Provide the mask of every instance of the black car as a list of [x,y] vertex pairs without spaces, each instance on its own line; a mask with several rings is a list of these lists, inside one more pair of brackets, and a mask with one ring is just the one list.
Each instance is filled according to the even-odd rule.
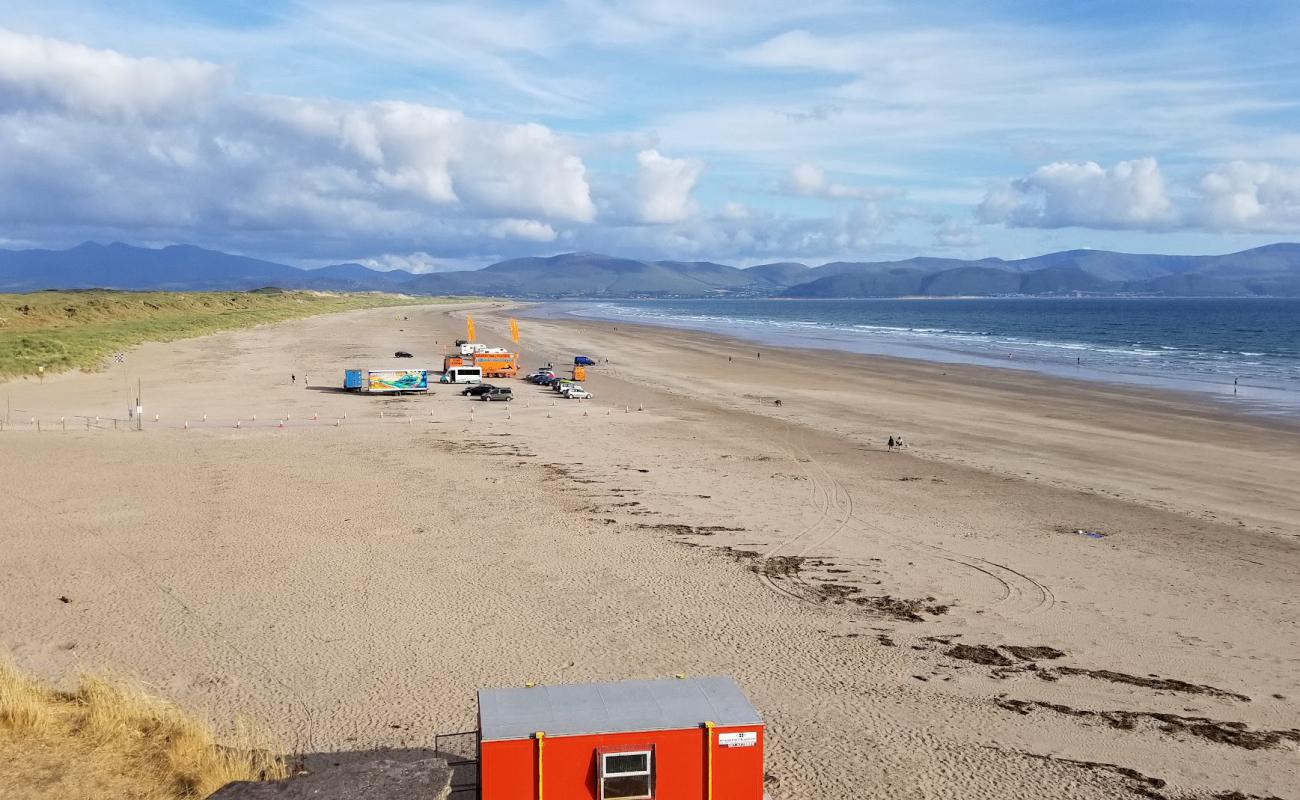
[[507,387],[492,387],[489,391],[484,393],[480,396],[480,400],[485,401],[509,401],[513,400],[512,390]]
[[485,383],[479,383],[468,387],[461,392],[462,396],[467,396],[476,397],[484,395],[498,387]]
[[402,351],[397,351],[394,353],[394,357],[399,358],[413,358],[413,356],[410,352]]

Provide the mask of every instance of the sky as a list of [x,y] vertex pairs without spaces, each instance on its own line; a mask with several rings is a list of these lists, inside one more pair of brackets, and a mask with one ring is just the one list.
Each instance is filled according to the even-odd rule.
[[575,251],[747,265],[777,261],[888,260],[920,256],[1016,258],[1073,248],[1172,253],[1223,253],[1300,237],[1300,6],[1297,2],[1172,0],[1043,2],[916,0],[443,2],[292,0],[204,2],[0,2],[0,248],[66,247],[88,240],[155,246],[187,243],[305,266],[354,261],[375,267],[432,271],[480,266],[508,257]]

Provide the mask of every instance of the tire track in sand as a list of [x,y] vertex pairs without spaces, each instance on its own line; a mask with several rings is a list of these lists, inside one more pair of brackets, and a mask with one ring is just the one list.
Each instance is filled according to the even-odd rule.
[[[857,512],[852,494],[802,443],[797,447],[791,439],[792,425],[786,429],[782,447],[810,482],[809,504],[817,506],[819,519],[767,550],[760,558],[760,579],[773,590],[808,603],[817,603],[817,591],[800,576],[797,570],[777,570],[771,568],[771,560],[832,518],[837,520],[826,534],[806,544],[792,555],[799,559],[830,542],[850,527],[888,540],[891,545],[916,554],[960,566],[980,574],[998,585],[999,596],[985,607],[1021,616],[1029,616],[1049,612],[1055,603],[1055,595],[1049,587],[1026,574],[1004,564],[932,544],[915,542],[898,536],[893,532],[862,517]],[[776,573],[787,577],[800,591],[789,590],[773,578]]]

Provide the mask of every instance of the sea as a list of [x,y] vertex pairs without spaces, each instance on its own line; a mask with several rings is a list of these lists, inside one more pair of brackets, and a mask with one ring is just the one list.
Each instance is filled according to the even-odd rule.
[[1300,417],[1300,298],[980,298],[976,299],[837,299],[815,300],[757,299],[643,300],[556,302],[542,305],[532,313],[547,317],[599,319],[720,333],[762,345],[811,348],[1033,371],[1056,376],[1193,392],[1246,411]]

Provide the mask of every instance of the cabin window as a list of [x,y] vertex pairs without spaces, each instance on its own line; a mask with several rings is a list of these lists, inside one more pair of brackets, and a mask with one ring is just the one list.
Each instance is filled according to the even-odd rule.
[[642,751],[610,752],[601,753],[600,800],[649,800],[653,799],[652,770],[652,753],[648,750]]

